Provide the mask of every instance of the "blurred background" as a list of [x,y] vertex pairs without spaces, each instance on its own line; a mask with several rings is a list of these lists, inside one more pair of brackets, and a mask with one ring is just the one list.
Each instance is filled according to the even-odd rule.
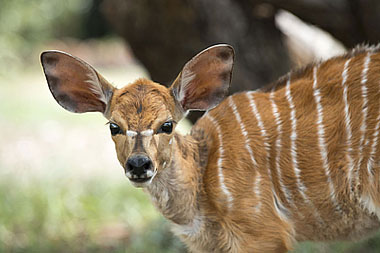
[[[106,121],[100,114],[72,114],[59,107],[49,92],[39,61],[41,51],[51,49],[63,50],[84,59],[118,87],[122,86],[144,75],[167,86],[175,78],[185,62],[202,49],[217,43],[230,43],[237,52],[231,92],[259,88],[273,81],[293,68],[338,54],[360,43],[378,43],[380,36],[380,1],[372,0],[235,0],[138,0],[0,0],[0,252],[186,252],[184,245],[170,233],[168,224],[153,207],[147,195],[130,185],[118,163]],[[378,252],[380,248],[380,233],[358,242],[314,243],[306,242],[298,244],[294,252]],[[191,124],[185,121],[180,130],[186,132]],[[199,115],[190,115],[190,121],[194,122]]]

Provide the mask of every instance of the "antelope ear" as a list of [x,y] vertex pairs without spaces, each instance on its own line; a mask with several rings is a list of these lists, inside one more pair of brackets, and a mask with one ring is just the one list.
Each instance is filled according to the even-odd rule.
[[66,110],[77,113],[90,112],[100,112],[104,114],[107,112],[108,106],[114,90],[115,88],[93,69],[90,65],[83,61],[66,53],[57,51],[46,51],[41,54],[41,61],[50,91],[57,102]]
[[174,97],[181,106],[184,111],[193,110],[208,110],[213,108],[219,104],[228,92],[228,90],[231,80],[234,57],[234,51],[232,47],[228,45],[223,44],[210,47],[199,53],[187,63],[170,88]]

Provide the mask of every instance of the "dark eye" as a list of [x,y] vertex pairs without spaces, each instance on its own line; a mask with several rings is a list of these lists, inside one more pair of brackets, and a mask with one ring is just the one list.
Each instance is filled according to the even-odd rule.
[[169,122],[166,122],[163,124],[162,125],[158,130],[157,133],[163,133],[170,134],[172,132],[173,128],[173,122],[171,121],[167,121]]
[[111,135],[113,136],[117,134],[121,134],[122,132],[120,128],[117,124],[113,123],[110,123],[110,127]]

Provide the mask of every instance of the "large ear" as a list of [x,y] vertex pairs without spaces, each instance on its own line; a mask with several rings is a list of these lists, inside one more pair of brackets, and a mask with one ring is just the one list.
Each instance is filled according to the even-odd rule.
[[104,115],[107,111],[109,103],[115,88],[109,83],[88,64],[81,60],[66,53],[57,51],[46,51],[41,54],[41,61],[50,91],[57,102],[65,109],[75,113],[92,112],[102,112]]
[[222,44],[210,47],[201,52],[193,58],[187,63],[170,88],[175,98],[181,106],[184,111],[193,110],[207,110],[211,109],[220,103],[227,93],[230,84],[234,58],[234,49],[228,45]]

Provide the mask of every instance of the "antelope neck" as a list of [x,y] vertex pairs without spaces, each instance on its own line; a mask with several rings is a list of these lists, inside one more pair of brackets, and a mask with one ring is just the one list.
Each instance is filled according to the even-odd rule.
[[151,197],[154,204],[165,217],[176,224],[183,225],[191,223],[200,212],[198,200],[199,200],[201,175],[201,169],[199,155],[199,143],[193,139],[193,137],[189,135],[185,136],[175,133],[172,145],[172,156],[171,161],[166,164],[166,168],[163,168],[152,182],[147,188],[147,190]]

